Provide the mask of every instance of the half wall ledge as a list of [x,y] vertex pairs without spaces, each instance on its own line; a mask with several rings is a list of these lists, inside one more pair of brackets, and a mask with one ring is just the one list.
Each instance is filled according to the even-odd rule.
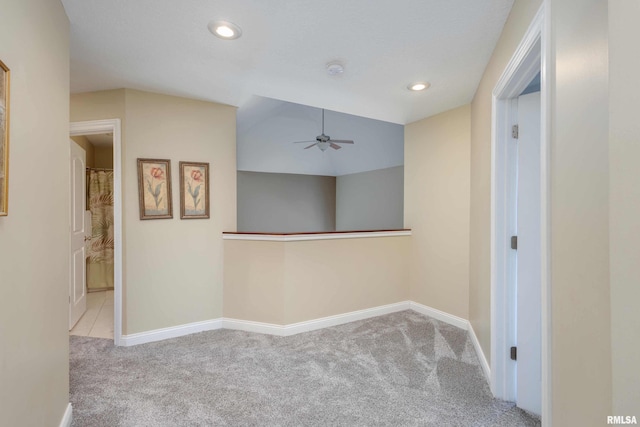
[[254,232],[223,232],[223,240],[271,241],[282,242],[316,240],[349,239],[359,238],[384,237],[411,236],[412,233],[411,229],[394,229],[390,230],[371,230],[316,232],[278,233]]

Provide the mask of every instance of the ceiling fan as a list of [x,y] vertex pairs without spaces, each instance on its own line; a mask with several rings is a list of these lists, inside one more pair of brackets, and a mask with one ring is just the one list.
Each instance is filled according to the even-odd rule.
[[324,134],[324,115],[325,111],[326,110],[322,109],[322,133],[316,137],[315,141],[310,140],[308,141],[297,141],[293,143],[307,143],[312,142],[314,143],[304,148],[307,149],[317,146],[320,150],[324,152],[330,147],[336,150],[343,148],[339,144],[354,144],[354,140],[339,140],[333,139],[329,136]]

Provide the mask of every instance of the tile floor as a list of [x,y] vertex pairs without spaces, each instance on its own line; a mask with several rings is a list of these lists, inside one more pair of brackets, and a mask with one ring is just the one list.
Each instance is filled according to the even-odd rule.
[[70,335],[86,336],[91,337],[113,339],[114,335],[114,290],[109,291],[93,292],[87,294],[87,310],[70,332]]

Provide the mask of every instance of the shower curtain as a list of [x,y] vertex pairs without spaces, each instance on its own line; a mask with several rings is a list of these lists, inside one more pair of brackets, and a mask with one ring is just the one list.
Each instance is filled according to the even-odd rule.
[[87,196],[88,206],[92,216],[92,238],[87,247],[88,256],[87,263],[87,286],[89,290],[108,289],[113,289],[114,283],[114,220],[113,197],[113,171],[88,169],[88,177],[87,182],[88,192]]

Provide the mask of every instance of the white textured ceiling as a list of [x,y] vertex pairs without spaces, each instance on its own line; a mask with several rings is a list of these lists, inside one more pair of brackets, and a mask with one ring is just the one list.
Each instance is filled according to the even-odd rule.
[[316,136],[320,134],[322,129],[322,109],[261,97],[253,97],[238,110],[237,123],[237,170],[249,171],[337,176],[403,165],[404,161],[404,126],[327,110],[325,114],[325,133],[335,139],[353,139],[354,145],[342,144],[342,149],[336,150],[329,148],[324,152],[315,147],[303,149],[314,142],[294,144],[294,141],[314,141]]
[[[182,0],[62,0],[71,23],[71,85],[73,93],[125,87],[171,94],[241,106],[254,94],[396,123],[404,124],[470,102],[514,0]],[[230,20],[243,28],[243,37],[233,41],[221,40],[208,33],[207,24],[214,19]],[[324,64],[337,58],[345,64],[345,73],[338,77],[329,77]],[[416,80],[428,80],[433,86],[424,93],[409,93],[405,85]]]

